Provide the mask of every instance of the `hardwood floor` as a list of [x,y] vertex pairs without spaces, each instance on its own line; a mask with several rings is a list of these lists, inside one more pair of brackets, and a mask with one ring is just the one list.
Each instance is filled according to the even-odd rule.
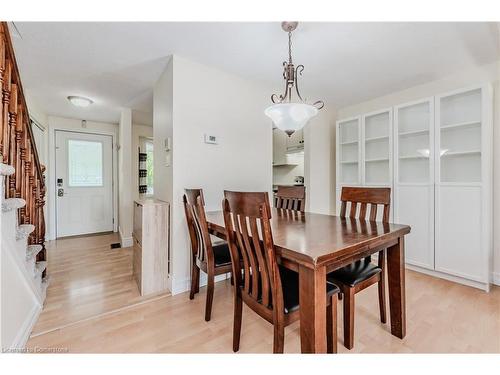
[[[189,292],[174,296],[161,296],[145,301],[140,298],[131,278],[131,249],[109,249],[109,243],[117,240],[111,235],[58,241],[48,252],[52,278],[45,307],[34,332],[50,331],[43,334],[34,334],[28,342],[27,347],[67,348],[71,352],[100,353],[158,352],[169,353],[232,353],[232,290],[228,280],[216,284],[211,322],[204,321],[205,288],[201,288],[194,300],[189,301]],[[380,325],[376,288],[370,288],[358,294],[356,301],[356,320],[354,349],[349,351],[342,346],[342,310],[339,305],[339,353],[500,353],[500,288],[495,286],[489,294],[475,289],[407,270],[407,336],[402,341],[390,334],[389,324]],[[272,353],[273,327],[244,306],[240,353]],[[300,353],[299,321],[286,328],[285,339],[285,353]],[[88,272],[83,271],[88,264]]]
[[48,270],[50,277],[50,283],[44,308],[41,315],[32,332],[32,336],[74,323],[81,320],[86,319],[146,300],[140,295],[135,281],[132,276],[132,248],[123,248],[111,249],[109,244],[119,242],[118,234],[111,234],[70,238],[47,242],[48,262]]

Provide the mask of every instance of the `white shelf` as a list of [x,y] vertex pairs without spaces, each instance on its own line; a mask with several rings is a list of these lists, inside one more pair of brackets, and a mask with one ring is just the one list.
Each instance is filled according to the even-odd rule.
[[402,156],[399,156],[399,160],[417,159],[429,159],[429,157],[428,156],[418,155],[406,155]]
[[365,140],[366,143],[380,140],[388,139],[389,138],[388,134],[387,136],[381,136],[377,137],[367,138]]
[[342,142],[341,145],[347,145],[356,144],[358,143],[357,139],[356,141],[350,141]]
[[389,161],[389,158],[377,158],[373,159],[366,159],[365,161],[366,163],[373,162],[378,162]]
[[400,132],[398,135],[398,136],[403,137],[412,136],[421,135],[429,133],[429,130],[427,129],[424,129],[420,130],[405,132]]
[[353,160],[351,161],[342,161],[339,163],[344,164],[357,164],[358,162],[357,160]]
[[480,120],[478,121],[472,121],[457,123],[446,125],[441,126],[441,130],[455,129],[458,128],[464,128],[481,125],[481,121]]
[[472,150],[470,151],[466,151],[452,152],[448,152],[442,155],[441,154],[441,158],[445,157],[449,157],[467,155],[480,155],[482,151],[478,150]]

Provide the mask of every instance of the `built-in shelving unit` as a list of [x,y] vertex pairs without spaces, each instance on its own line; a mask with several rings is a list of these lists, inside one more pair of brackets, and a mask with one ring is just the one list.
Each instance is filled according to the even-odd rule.
[[362,180],[364,185],[371,186],[392,186],[392,144],[391,140],[392,124],[392,108],[363,115],[362,118],[362,128],[363,148],[362,152],[363,163]]
[[360,170],[359,166],[360,154],[359,142],[360,138],[360,118],[356,117],[338,123],[337,130],[337,138],[339,141],[339,146],[337,149],[337,159],[339,162],[339,166],[337,170],[337,180],[342,184],[359,184],[360,178]]
[[406,238],[405,256],[408,267],[423,272],[487,290],[489,286],[492,243],[492,90],[490,86],[479,86],[398,105],[392,108],[366,114],[337,122],[337,199],[343,186],[393,186],[392,203],[394,210],[393,221],[410,225],[412,231]]

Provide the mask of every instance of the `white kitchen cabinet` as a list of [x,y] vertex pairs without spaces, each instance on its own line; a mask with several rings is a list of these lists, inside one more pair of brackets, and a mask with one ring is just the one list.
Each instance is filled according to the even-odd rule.
[[273,165],[277,166],[281,165],[285,165],[287,162],[286,154],[287,140],[288,136],[284,132],[277,128],[273,128]]
[[295,131],[290,137],[285,134],[286,136],[286,152],[290,153],[303,151],[304,147],[304,144],[303,129],[298,129],[300,130]]
[[406,240],[405,258],[408,268],[489,291],[492,251],[492,91],[490,85],[469,88],[427,98],[337,122],[337,179],[336,194],[338,203],[342,186],[393,186],[392,202],[393,214],[391,221],[410,225],[412,229]]

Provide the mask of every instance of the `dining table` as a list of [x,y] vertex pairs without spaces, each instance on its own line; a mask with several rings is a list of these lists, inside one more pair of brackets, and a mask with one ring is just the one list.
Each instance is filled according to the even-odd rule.
[[[332,215],[277,209],[273,207],[271,215],[271,225],[276,254],[279,263],[283,266],[299,273],[300,336],[302,353],[326,353],[327,346],[326,331],[326,277],[328,273],[386,249],[387,268],[390,314],[390,327],[392,335],[404,339],[406,332],[405,275],[404,238],[410,231],[410,227],[405,225],[341,217]],[[222,211],[208,211],[206,215],[209,231],[212,235],[226,240],[226,232]]]

